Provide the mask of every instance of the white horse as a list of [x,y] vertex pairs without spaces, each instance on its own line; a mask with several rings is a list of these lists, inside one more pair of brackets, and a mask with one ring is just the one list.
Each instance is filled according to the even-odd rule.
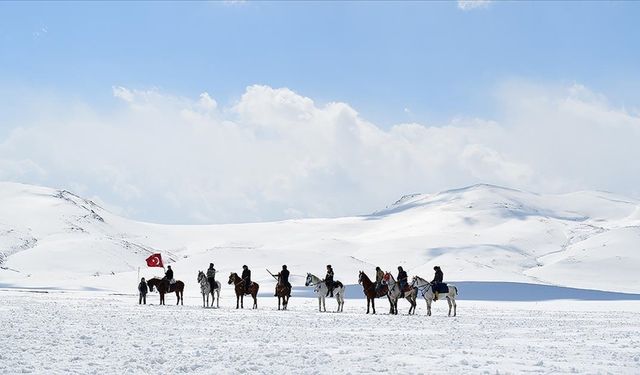
[[[398,313],[397,307],[398,301],[403,295],[403,293],[400,287],[400,283],[397,282],[391,274],[387,272],[383,278],[383,283],[388,286],[388,293],[387,293],[391,307],[391,314],[397,315]],[[404,291],[404,297],[410,302],[411,306],[408,313],[410,315],[415,313],[416,306],[417,292],[417,288],[412,287],[409,291]]]
[[[329,289],[328,288],[325,281],[321,279],[310,273],[307,273],[306,281],[304,286],[314,286],[314,292],[317,294],[319,303],[319,311],[326,311],[325,300]],[[344,296],[346,291],[346,287],[342,283],[338,281],[334,281],[335,286],[333,292],[338,303],[338,308],[336,312],[342,312],[344,304]]]
[[[219,304],[221,284],[219,281],[216,281],[217,288],[213,291],[211,290],[209,282],[205,274],[201,271],[199,271],[197,279],[200,285],[203,301],[203,307],[209,307],[209,293],[212,297],[211,306],[212,308],[216,299],[213,293],[217,294],[217,300],[216,307],[219,308]],[[206,297],[206,305],[205,302],[205,295]]]
[[[414,276],[411,285],[417,287],[420,292],[425,299],[427,304],[427,315],[431,317],[431,304],[434,299],[434,293],[433,288],[430,282],[418,276]],[[448,284],[449,293],[439,293],[440,296],[446,297],[449,307],[448,316],[451,316],[451,311],[453,306],[453,316],[456,317],[456,309],[457,307],[455,299],[458,294],[458,291],[456,286]]]

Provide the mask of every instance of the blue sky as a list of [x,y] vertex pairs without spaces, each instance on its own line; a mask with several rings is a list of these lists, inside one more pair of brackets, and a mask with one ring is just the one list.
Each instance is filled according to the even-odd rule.
[[[4,3],[0,4],[0,157],[0,179],[76,188],[82,193],[112,204],[115,209],[136,218],[155,221],[202,222],[269,220],[289,217],[326,216],[358,213],[383,206],[393,196],[475,182],[492,182],[552,192],[583,188],[612,190],[635,196],[637,181],[630,177],[616,183],[601,173],[584,172],[561,182],[567,171],[547,169],[554,163],[510,148],[509,143],[519,145],[535,125],[525,125],[526,112],[550,114],[544,124],[566,123],[566,113],[556,111],[557,105],[533,109],[524,103],[531,95],[546,98],[535,103],[566,103],[568,97],[603,113],[620,112],[617,118],[632,124],[620,139],[634,137],[640,99],[640,4],[633,2],[493,2],[465,11],[455,2],[280,2],[204,2]],[[211,117],[217,125],[229,120],[246,125],[255,123],[256,111],[277,96],[299,104],[264,117],[272,127],[253,131],[259,135],[269,134],[295,111],[321,113],[328,103],[343,102],[359,114],[352,122],[366,121],[385,137],[397,137],[394,126],[407,123],[419,124],[432,134],[439,128],[474,128],[473,142],[460,149],[460,154],[473,155],[480,150],[486,162],[499,160],[506,173],[497,177],[476,172],[496,166],[474,166],[472,174],[444,174],[416,180],[410,175],[397,175],[404,182],[391,186],[385,194],[366,194],[355,178],[373,178],[366,186],[385,178],[358,175],[363,165],[345,166],[325,158],[332,146],[308,159],[320,180],[309,180],[309,169],[287,185],[299,187],[280,195],[304,194],[329,175],[336,177],[308,201],[330,200],[350,190],[344,201],[366,196],[359,205],[338,201],[333,209],[323,210],[303,202],[286,202],[268,189],[253,191],[254,182],[239,185],[248,210],[235,213],[199,209],[230,196],[211,194],[215,185],[197,193],[167,188],[153,192],[131,181],[116,160],[97,160],[116,177],[105,180],[54,164],[51,159],[65,159],[55,146],[47,156],[43,146],[31,151],[19,146],[38,139],[55,143],[51,136],[69,130],[73,121],[123,123],[146,121],[139,112],[139,101],[159,109],[198,106],[201,92],[213,98],[217,115]],[[478,135],[478,121],[490,130],[495,122],[502,129],[523,129],[516,134]],[[451,159],[452,167],[410,159],[422,168],[472,168],[467,162]],[[201,200],[174,203],[163,195],[168,191],[177,196],[188,194],[202,196]],[[114,188],[113,178],[134,190],[138,194],[122,194],[122,187]],[[581,121],[578,107],[571,107],[571,123]],[[315,108],[304,107],[299,98],[312,98]],[[296,168],[287,161],[273,161],[282,164],[282,172]],[[289,138],[281,147],[300,143],[298,138]],[[173,137],[167,134],[165,148],[170,150]],[[255,84],[267,89],[247,90]],[[395,155],[409,150],[388,151]],[[607,160],[601,168],[611,168]]]
[[408,118],[423,121],[457,114],[492,115],[492,100],[486,93],[506,78],[517,77],[546,81],[579,82],[610,95],[619,104],[637,105],[640,88],[640,6],[632,2],[553,2],[545,3],[503,2],[490,4],[487,8],[461,12],[455,2],[397,3],[382,2],[254,3],[71,3],[2,3],[0,15],[1,60],[0,81],[5,85],[26,85],[36,89],[45,88],[108,102],[111,98],[109,87],[115,84],[133,87],[158,87],[171,92],[190,95],[206,90],[221,98],[233,101],[249,84],[260,84],[290,88],[321,101],[346,101],[369,118],[387,125]]

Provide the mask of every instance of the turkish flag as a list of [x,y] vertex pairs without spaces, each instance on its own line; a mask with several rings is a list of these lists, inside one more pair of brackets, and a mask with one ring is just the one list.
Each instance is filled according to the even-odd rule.
[[155,253],[148,257],[146,260],[148,267],[164,267],[163,265],[162,258],[160,253]]

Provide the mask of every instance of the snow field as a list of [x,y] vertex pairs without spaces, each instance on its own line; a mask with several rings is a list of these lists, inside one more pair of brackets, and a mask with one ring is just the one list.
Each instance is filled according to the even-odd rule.
[[[97,292],[68,292],[36,293],[5,290],[1,292],[0,320],[4,337],[0,342],[0,374],[25,373],[48,374],[68,373],[95,374],[223,373],[338,374],[400,373],[405,374],[476,374],[539,373],[640,374],[640,301],[592,302],[581,301],[513,302],[458,301],[458,318],[446,318],[447,304],[441,300],[434,305],[434,316],[427,318],[424,300],[419,301],[417,316],[387,316],[388,302],[377,299],[378,316],[366,315],[366,300],[347,300],[343,314],[317,312],[317,299],[292,297],[289,311],[277,311],[275,298],[258,298],[259,310],[236,310],[234,296],[224,294],[220,309],[203,309],[200,297],[186,296],[184,306],[157,306],[158,294],[149,294],[147,302],[155,305],[139,306],[135,295],[113,295]],[[400,304],[400,312],[405,314],[409,306],[405,301]],[[327,309],[335,309],[336,302],[327,301]],[[166,301],[173,304],[176,297],[172,294]]]

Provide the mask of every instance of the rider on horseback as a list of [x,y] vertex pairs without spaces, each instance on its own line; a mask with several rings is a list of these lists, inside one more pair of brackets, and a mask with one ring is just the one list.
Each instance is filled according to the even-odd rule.
[[281,271],[277,274],[276,275],[278,279],[278,282],[276,286],[276,292],[273,296],[278,296],[277,291],[278,286],[285,285],[283,286],[289,289],[288,297],[290,297],[291,289],[291,285],[288,280],[290,273],[288,270],[286,265],[283,265]]
[[399,284],[401,293],[403,293],[400,295],[404,296],[404,291],[408,284],[408,277],[406,271],[404,271],[402,267],[398,265],[398,273],[397,280]]
[[173,280],[174,276],[173,270],[172,269],[170,265],[166,267],[168,268],[167,269],[165,273],[165,279],[169,281],[170,282]]
[[326,285],[328,289],[327,294],[327,296],[333,297],[334,281],[334,272],[331,265],[327,265],[327,272],[324,280]]
[[384,273],[378,265],[375,270],[376,270],[376,281],[375,288],[376,294],[382,286],[382,282],[384,277]]
[[215,280],[215,277],[216,271],[213,263],[210,263],[209,267],[206,274],[207,279],[209,283],[210,287],[211,290],[215,290],[217,288],[217,284]]
[[170,292],[172,292],[172,288],[170,287],[175,284],[174,273],[170,265],[168,265],[166,270],[164,279],[167,280],[168,285],[167,286],[167,290]]
[[243,269],[241,278],[244,282],[244,285],[245,293],[248,293],[250,289],[251,283],[252,285],[251,278],[251,272],[247,266],[248,265],[243,265]]
[[434,292],[434,296],[433,300],[436,301],[438,298],[438,294],[439,288],[441,283],[443,283],[443,273],[439,266],[434,266],[435,275],[433,280],[431,282],[432,287]]

